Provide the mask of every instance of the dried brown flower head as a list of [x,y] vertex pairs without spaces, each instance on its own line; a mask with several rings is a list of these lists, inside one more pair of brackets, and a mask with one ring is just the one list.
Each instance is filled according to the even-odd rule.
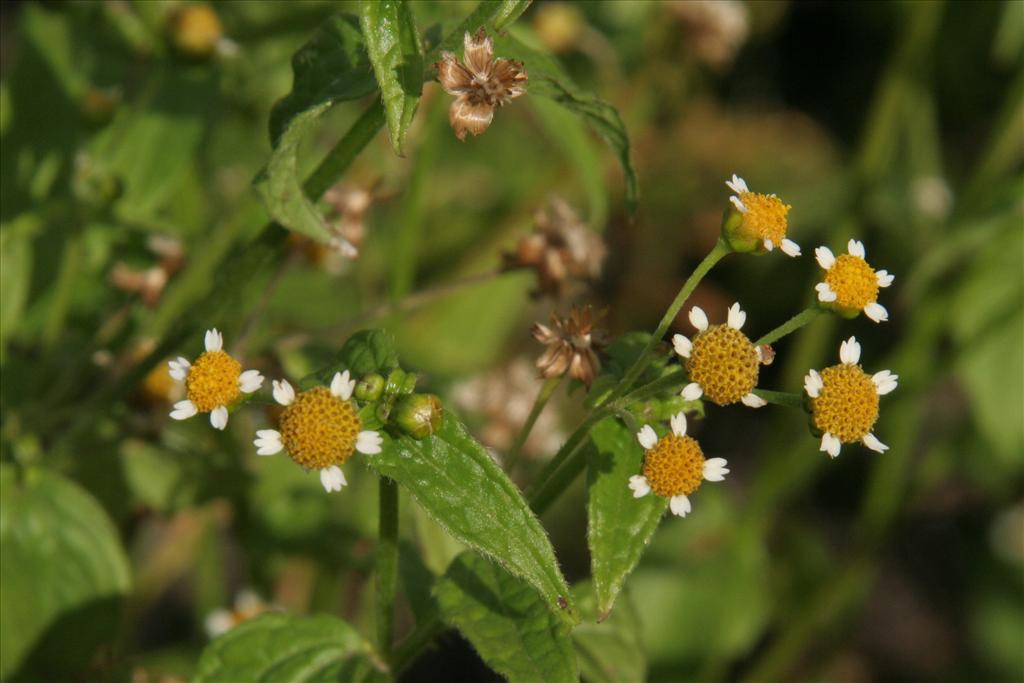
[[697,58],[715,68],[721,69],[730,65],[749,34],[748,10],[744,4],[735,0],[675,0],[667,5],[681,23],[687,46]]
[[329,244],[346,258],[353,259],[357,258],[366,234],[366,227],[364,222],[365,214],[376,199],[374,186],[368,189],[343,183],[332,186],[323,197],[332,210],[333,220],[328,220],[334,234]]
[[529,268],[536,271],[538,279],[537,293],[558,297],[563,293],[567,278],[593,280],[599,276],[606,251],[602,238],[583,223],[570,205],[560,198],[551,198],[548,207],[536,213],[534,233],[520,240],[514,253],[505,253],[505,269]]
[[528,76],[521,63],[513,60],[494,59],[493,42],[482,26],[473,36],[466,32],[464,38],[464,53],[462,62],[451,52],[443,52],[441,61],[435,64],[440,82],[445,91],[456,97],[449,110],[449,121],[459,140],[464,140],[467,132],[477,137],[487,129],[492,121],[495,109],[524,94]]
[[601,314],[594,314],[593,307],[588,305],[583,307],[573,306],[567,318],[560,318],[552,312],[550,327],[536,322],[530,330],[535,339],[549,347],[535,363],[544,378],[560,377],[567,372],[571,377],[584,383],[589,387],[600,370],[600,363],[596,352],[605,346],[605,332],[595,325]]

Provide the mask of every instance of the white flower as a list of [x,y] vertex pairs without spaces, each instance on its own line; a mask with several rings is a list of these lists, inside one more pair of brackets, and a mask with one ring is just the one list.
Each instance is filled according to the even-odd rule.
[[777,245],[787,255],[793,257],[801,255],[801,250],[798,244],[785,237],[788,223],[787,216],[790,207],[783,204],[775,194],[760,194],[752,192],[743,178],[733,174],[732,178],[725,183],[735,194],[729,197],[731,203],[743,216],[744,236],[756,235],[760,238],[763,249],[772,252]]
[[861,310],[870,319],[876,322],[888,321],[888,313],[884,306],[877,302],[878,290],[890,286],[895,277],[884,270],[875,271],[865,260],[865,249],[862,242],[850,239],[847,246],[847,254],[837,257],[825,246],[818,247],[815,251],[817,263],[825,272],[825,281],[816,284],[817,297],[820,302],[851,312]]
[[[736,302],[728,308],[726,330],[721,326],[710,327],[706,313],[696,305],[689,311],[689,320],[698,331],[693,341],[680,334],[673,335],[673,347],[677,354],[686,360],[686,367],[692,381],[685,386],[680,395],[687,401],[695,401],[704,397],[706,386],[729,388],[716,392],[708,398],[719,405],[728,405],[740,401],[749,407],[759,408],[767,403],[752,392],[757,381],[758,367],[763,358],[760,348],[754,346],[741,331],[748,316]],[[724,356],[727,360],[725,368],[720,361]],[[756,362],[751,366],[751,353]],[[743,385],[736,381],[737,377],[741,378]]]

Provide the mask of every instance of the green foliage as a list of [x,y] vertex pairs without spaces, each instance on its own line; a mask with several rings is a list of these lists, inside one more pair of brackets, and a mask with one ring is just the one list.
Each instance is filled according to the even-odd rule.
[[61,679],[90,660],[97,646],[114,635],[121,599],[131,587],[128,562],[113,524],[91,495],[76,484],[54,473],[33,469],[20,475],[14,465],[0,465],[0,543],[3,549],[3,561],[0,565],[0,629],[2,646],[0,677],[6,679],[17,672],[30,679]]
[[646,661],[642,638],[641,625],[634,605],[627,591],[620,596],[618,608],[609,615],[599,609],[592,582],[586,581],[574,585],[572,591],[581,614],[582,623],[571,633],[583,679],[589,683],[638,683],[646,680]]
[[393,147],[397,154],[404,156],[405,137],[417,110],[423,83],[423,51],[416,25],[408,4],[405,0],[364,0],[361,5],[360,24],[369,56],[385,106],[388,127]]
[[579,681],[579,675],[568,626],[554,615],[530,584],[508,573],[487,559],[473,553],[464,553],[456,558],[436,584],[435,593],[443,618],[462,632],[473,645],[486,663],[513,683]]
[[510,573],[525,580],[541,594],[548,609],[558,614],[566,623],[576,620],[569,599],[569,589],[560,571],[550,542],[544,530],[515,486],[495,463],[485,448],[476,441],[453,415],[446,413],[440,431],[420,441],[408,436],[386,441],[382,454],[365,457],[365,461],[380,474],[394,479],[411,494],[420,506],[456,539],[497,562]]
[[349,370],[356,379],[374,373],[385,376],[399,367],[398,356],[393,335],[387,331],[375,329],[357,332],[348,339],[331,365],[320,373],[321,379],[328,380],[337,371]]
[[587,484],[588,508],[588,545],[590,549],[593,586],[600,615],[608,616],[627,577],[638,563],[667,507],[667,500],[652,494],[636,500],[628,486],[629,477],[640,473],[644,452],[633,433],[616,418],[607,418],[595,425],[591,433],[592,444],[589,456]]
[[202,653],[194,683],[265,680],[283,683],[345,681],[364,683],[387,680],[384,674],[386,668],[377,658],[371,646],[345,621],[329,616],[298,617],[281,614],[265,614],[241,625],[215,640]]

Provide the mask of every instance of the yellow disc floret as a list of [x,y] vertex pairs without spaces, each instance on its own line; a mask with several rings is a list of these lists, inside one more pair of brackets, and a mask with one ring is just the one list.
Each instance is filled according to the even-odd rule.
[[667,498],[671,498],[678,495],[689,495],[699,487],[703,478],[704,456],[699,443],[691,437],[671,434],[660,439],[655,446],[646,453],[643,466],[643,474],[652,489],[657,495]]
[[690,379],[699,384],[707,398],[718,405],[727,405],[738,402],[742,397],[751,392],[756,385],[759,371],[759,363],[755,347],[743,333],[727,325],[710,326],[694,338],[691,353],[686,363]]
[[851,443],[859,441],[870,432],[879,415],[879,397],[871,377],[865,373],[859,365],[841,364],[826,368],[820,372],[823,385],[818,397],[812,399],[812,418],[816,428],[834,436],[844,443]]
[[777,247],[781,244],[786,235],[788,222],[787,216],[789,211],[792,207],[783,203],[777,196],[750,192],[741,192],[738,197],[747,210],[743,215],[742,229],[745,233],[769,240]]
[[186,378],[187,397],[195,406],[199,412],[209,412],[220,406],[227,406],[239,396],[239,377],[241,373],[241,364],[223,351],[209,351],[202,354],[192,365]]
[[836,304],[845,308],[860,310],[868,304],[877,300],[879,288],[876,273],[862,257],[844,254],[837,257],[835,262],[825,275],[825,281],[836,295]]
[[318,387],[298,394],[292,403],[286,407],[279,419],[279,424],[282,442],[290,457],[305,468],[320,469],[336,465],[343,465],[354,452],[357,439],[362,427],[360,419],[352,402],[338,398],[326,388]]

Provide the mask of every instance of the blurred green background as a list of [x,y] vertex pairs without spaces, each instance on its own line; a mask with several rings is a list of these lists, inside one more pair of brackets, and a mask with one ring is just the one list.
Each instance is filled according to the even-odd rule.
[[[569,304],[529,297],[535,283],[527,272],[490,276],[554,193],[568,200],[609,245],[602,276],[582,297],[606,306],[611,333],[652,329],[689,272],[715,241],[731,173],[791,204],[790,233],[806,256],[730,257],[693,296],[716,320],[738,299],[755,334],[769,330],[811,302],[819,268],[809,256],[822,243],[839,251],[851,236],[864,241],[870,263],[897,276],[882,298],[891,322],[821,320],[781,342],[760,386],[798,392],[806,369],[834,363],[840,340],[856,334],[866,369],[898,372],[901,387],[884,401],[877,433],[892,449],[882,456],[854,446],[833,462],[818,452],[803,415],[779,406],[756,412],[711,407],[697,427],[705,452],[730,460],[727,484],[703,491],[691,517],[665,520],[627,587],[649,681],[1020,681],[1024,670],[1024,4],[992,2],[793,3],[536,2],[516,25],[517,34],[554,52],[575,79],[619,108],[631,137],[642,197],[635,217],[624,208],[622,172],[607,148],[570,115],[529,94],[499,111],[486,135],[458,143],[447,124],[448,95],[429,83],[403,159],[380,134],[342,179],[348,187],[372,191],[360,256],[352,261],[300,240],[241,278],[221,278],[268,220],[250,182],[269,157],[268,112],[291,89],[291,56],[343,2],[238,1],[213,4],[221,39],[209,55],[183,45],[182,2],[109,0],[90,2],[6,2],[0,5],[0,215],[3,492],[9,502],[25,476],[49,486],[52,505],[33,514],[60,520],[65,535],[33,537],[33,519],[4,517],[2,675],[38,680],[168,681],[188,678],[207,637],[203,623],[247,588],[287,611],[336,613],[372,633],[371,561],[376,530],[374,477],[354,466],[343,494],[330,495],[285,458],[256,459],[250,438],[267,420],[256,407],[236,414],[223,434],[199,420],[176,424],[167,418],[172,391],[161,364],[143,380],[133,366],[182,322],[191,332],[175,355],[196,356],[205,328],[217,326],[247,367],[296,380],[318,368],[356,328],[381,324],[396,333],[403,361],[498,449],[515,401],[531,400],[541,383],[520,369],[541,351],[528,335],[529,324]],[[584,493],[579,481],[543,519],[571,582],[588,576]],[[403,501],[403,577],[441,571],[459,548],[409,502]],[[488,680],[491,675],[459,636],[450,633],[404,676],[406,680]],[[560,389],[522,474],[525,481],[579,421],[581,398]],[[337,105],[300,157],[310,170],[368,103]],[[421,29],[457,22],[475,3],[413,3]],[[482,281],[390,315],[387,302],[479,275]],[[84,630],[45,621],[70,604],[92,625]],[[99,582],[104,604],[76,604],[83,581]],[[215,320],[195,313],[210,299],[224,303]],[[66,566],[40,566],[46,551],[70,558]],[[397,629],[409,632],[411,608],[402,604]]]

